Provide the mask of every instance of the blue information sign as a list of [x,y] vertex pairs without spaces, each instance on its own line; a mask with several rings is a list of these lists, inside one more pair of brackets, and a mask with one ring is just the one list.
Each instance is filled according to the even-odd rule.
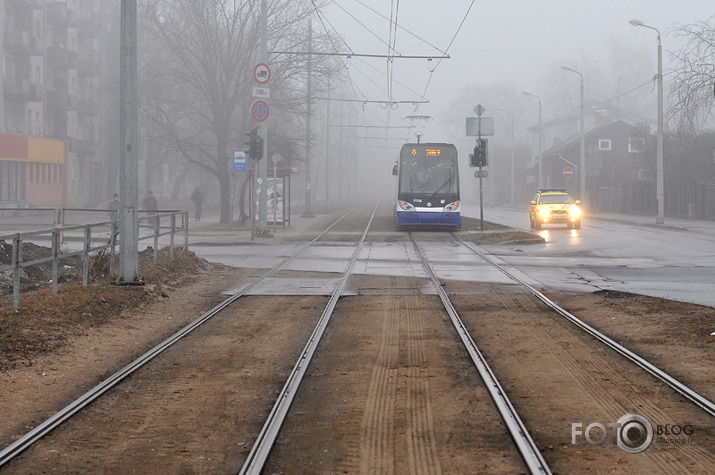
[[237,173],[246,173],[248,169],[247,163],[246,152],[245,150],[233,150],[232,158],[232,172]]

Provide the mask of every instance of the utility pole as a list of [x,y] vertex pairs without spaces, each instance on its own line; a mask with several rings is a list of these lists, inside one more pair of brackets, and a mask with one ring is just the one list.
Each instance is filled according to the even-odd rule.
[[633,19],[628,22],[633,26],[641,26],[656,31],[657,35],[657,90],[658,124],[656,148],[656,189],[657,209],[656,224],[664,224],[664,172],[663,149],[663,82],[662,59],[662,52],[661,33],[659,29],[645,24],[640,20]]
[[330,151],[330,81],[330,75],[327,76],[326,115],[326,160],[325,164],[326,184],[325,208],[327,213],[329,208],[330,188],[329,173]]
[[511,117],[511,121],[510,136],[511,140],[510,169],[510,189],[511,187],[510,196],[510,204],[515,204],[515,156],[514,133],[514,115],[510,113]]
[[311,205],[311,162],[310,157],[311,149],[310,145],[311,135],[311,111],[312,89],[311,77],[312,73],[312,22],[309,21],[308,36],[307,80],[306,123],[305,165],[306,166],[305,175],[305,207],[303,217],[314,217]]
[[[584,110],[584,78],[582,73],[572,68],[566,66],[562,66],[562,69],[579,75],[580,79],[580,168],[579,173],[580,197],[582,205],[587,202],[586,193],[586,175],[585,152]],[[591,203],[589,203],[589,207],[595,203],[596,190],[594,185],[592,192]]]
[[[259,222],[259,226],[258,235],[271,236],[267,228],[267,190],[268,186],[267,175],[268,127],[268,123],[269,119],[266,119],[259,128],[259,135],[263,140],[263,147],[264,159],[259,160],[257,167],[258,184],[260,189],[259,196],[259,208],[258,212]],[[262,0],[261,21],[261,32],[262,36],[261,53],[261,60],[268,63],[267,52],[267,4],[266,0]]]
[[[342,130],[339,135],[338,160],[339,160],[338,169],[338,199],[341,203],[343,198],[342,192],[344,172],[343,174],[343,135]],[[344,125],[344,118],[343,103],[341,100],[340,105],[340,127],[342,128]]]
[[138,175],[137,154],[138,144],[137,109],[137,0],[121,0],[121,26],[120,101],[120,142],[122,147],[120,155],[120,275],[117,283],[121,285],[135,285],[140,283],[138,275],[138,223],[137,214],[138,192]]

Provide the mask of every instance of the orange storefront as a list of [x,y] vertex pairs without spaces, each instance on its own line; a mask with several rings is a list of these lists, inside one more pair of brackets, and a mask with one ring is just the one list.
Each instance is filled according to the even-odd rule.
[[57,140],[10,133],[0,133],[0,201],[26,201],[37,207],[48,206],[67,206],[68,201],[67,178],[67,150],[65,142]]

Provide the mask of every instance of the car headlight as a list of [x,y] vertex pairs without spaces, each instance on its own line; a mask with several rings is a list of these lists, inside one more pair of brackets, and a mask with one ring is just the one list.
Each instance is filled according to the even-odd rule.
[[444,211],[454,211],[458,209],[459,207],[460,202],[458,201],[456,201],[449,204],[444,207]]
[[407,211],[413,210],[416,208],[411,203],[404,201],[398,201],[398,206],[399,204],[400,209]]
[[539,210],[539,215],[542,217],[549,217],[551,214],[550,210],[546,209],[547,208],[543,208]]
[[579,207],[577,206],[573,206],[569,209],[569,213],[570,217],[575,218],[577,218],[581,216],[581,211]]

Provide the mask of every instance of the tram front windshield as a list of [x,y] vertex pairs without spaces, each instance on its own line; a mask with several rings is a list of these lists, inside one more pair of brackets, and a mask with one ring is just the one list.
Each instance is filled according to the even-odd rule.
[[407,194],[416,196],[447,195],[459,194],[458,184],[457,159],[456,147],[449,145],[442,144],[433,146],[427,145],[420,146],[416,145],[403,147],[401,154],[400,175],[399,194]]

